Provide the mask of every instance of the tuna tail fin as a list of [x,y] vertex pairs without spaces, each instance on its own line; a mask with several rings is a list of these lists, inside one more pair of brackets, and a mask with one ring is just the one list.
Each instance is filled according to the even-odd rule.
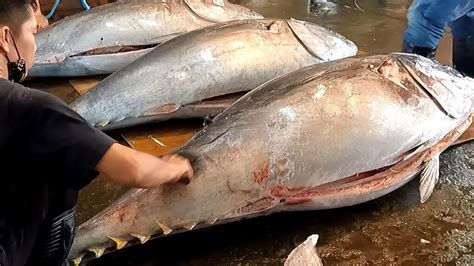
[[420,201],[421,203],[425,203],[429,198],[434,190],[434,188],[439,178],[439,165],[440,163],[439,158],[440,154],[438,154],[432,158],[426,165],[421,174],[420,187],[419,186],[420,196]]

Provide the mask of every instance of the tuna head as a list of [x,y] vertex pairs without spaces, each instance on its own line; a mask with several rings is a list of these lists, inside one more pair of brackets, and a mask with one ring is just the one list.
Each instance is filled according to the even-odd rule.
[[469,110],[474,111],[474,79],[465,76],[449,66],[439,64],[427,58],[417,55],[399,53],[400,57],[398,59],[401,63],[413,77],[439,105],[447,115],[457,118],[464,116]]

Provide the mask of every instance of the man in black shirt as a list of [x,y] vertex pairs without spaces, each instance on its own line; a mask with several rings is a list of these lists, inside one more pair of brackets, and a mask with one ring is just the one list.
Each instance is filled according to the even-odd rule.
[[71,246],[74,232],[74,209],[77,199],[77,192],[97,176],[100,171],[117,183],[134,187],[148,188],[193,177],[193,171],[188,160],[177,155],[158,158],[120,145],[106,135],[92,127],[80,116],[59,99],[43,92],[23,87],[11,81],[19,82],[26,77],[26,71],[32,65],[36,48],[34,37],[37,27],[34,12],[37,7],[37,0],[0,0],[0,161],[1,165],[0,184],[0,266],[21,265],[63,265]]

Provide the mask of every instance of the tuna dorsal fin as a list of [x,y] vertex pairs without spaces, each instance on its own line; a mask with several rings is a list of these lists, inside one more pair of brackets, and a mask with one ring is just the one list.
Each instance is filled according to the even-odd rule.
[[439,178],[439,154],[437,154],[427,163],[421,174],[420,185],[419,189],[420,193],[420,201],[421,203],[425,203],[429,198],[434,190],[434,188]]
[[472,105],[470,97],[472,96],[467,93],[467,89],[469,86],[468,81],[454,73],[445,73],[448,72],[454,72],[440,65],[436,66],[431,60],[420,56],[410,56],[404,55],[398,57],[398,60],[401,64],[413,78],[418,83],[440,108],[444,112],[451,117],[456,118],[460,118],[468,116],[471,111]]
[[168,114],[178,111],[181,106],[177,104],[167,104],[165,105],[154,107],[148,110],[143,113],[143,116],[148,116],[159,115]]

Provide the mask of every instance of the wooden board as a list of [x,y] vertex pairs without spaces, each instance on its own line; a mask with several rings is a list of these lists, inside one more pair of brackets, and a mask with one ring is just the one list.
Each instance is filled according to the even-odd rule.
[[123,137],[131,147],[137,150],[158,156],[166,154],[176,150],[189,140],[193,135],[197,131],[203,126],[202,122],[196,121],[177,121],[138,128],[127,129],[122,134]]
[[24,82],[23,85],[31,88],[41,90],[54,95],[60,98],[67,103],[71,102],[79,96],[79,95],[70,84],[68,79],[56,78],[45,79],[29,79]]
[[[194,133],[203,127],[203,119],[199,120],[183,120],[152,124],[114,131],[110,134],[118,137],[118,141],[121,137],[126,141],[122,144],[127,144],[132,148],[158,156],[165,154],[177,149],[192,137]],[[63,79],[33,79],[27,80],[24,84],[25,86],[41,90],[54,95],[69,103],[87,91],[101,80],[99,78],[78,78],[73,80]],[[239,94],[234,94],[227,96],[222,96],[201,102],[202,104],[211,106],[214,104],[222,107],[226,107],[232,104],[237,99]]]
[[69,82],[79,95],[83,95],[93,87],[97,85],[102,79],[103,78],[97,77],[89,77],[87,78],[77,78],[69,80]]

